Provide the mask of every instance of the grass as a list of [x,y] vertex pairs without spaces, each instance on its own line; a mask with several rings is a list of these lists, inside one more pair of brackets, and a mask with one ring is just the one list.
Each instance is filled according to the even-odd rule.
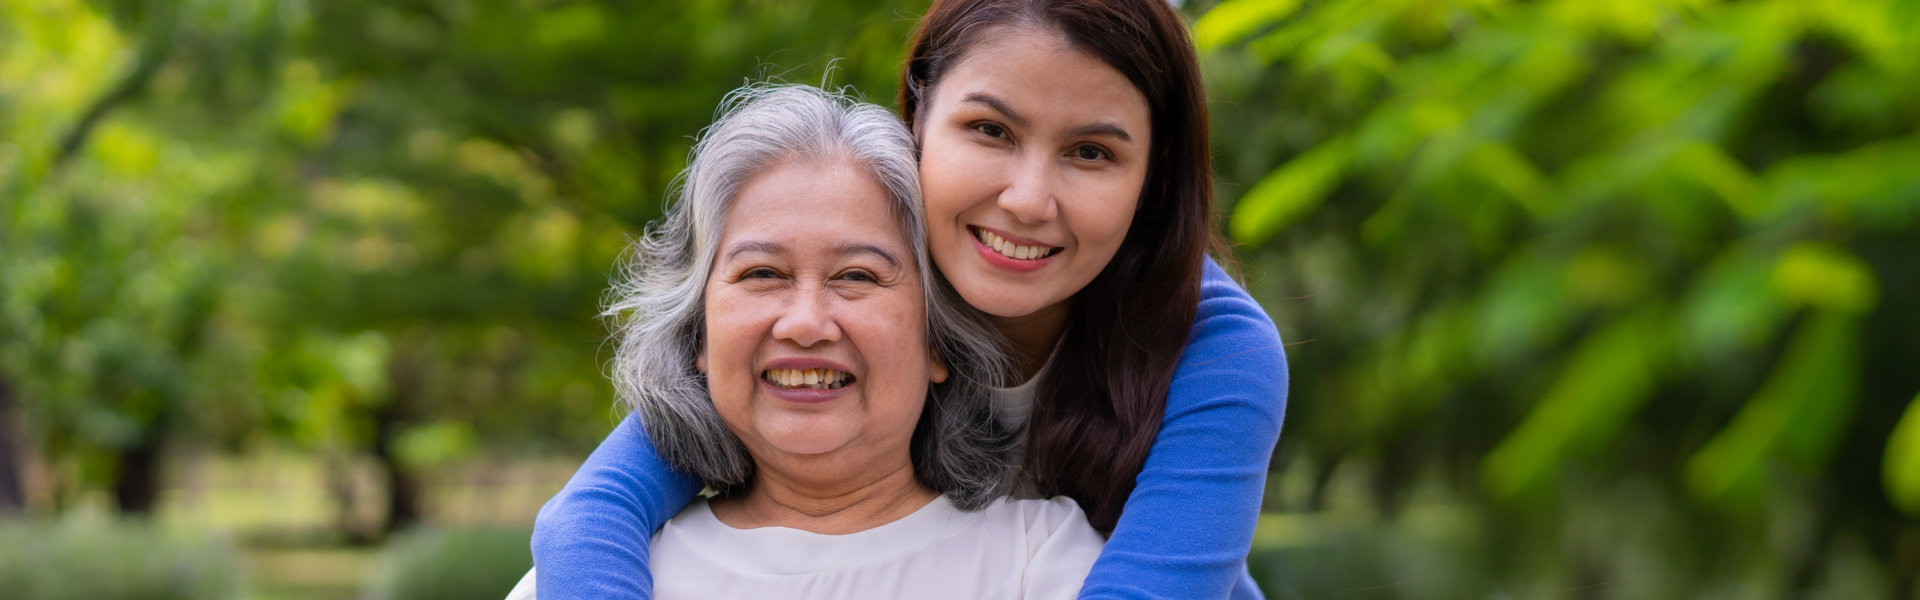
[[378,559],[380,549],[371,547],[334,546],[330,547],[306,548],[249,547],[244,551],[250,576],[250,598],[254,600],[322,600],[359,598]]
[[[341,531],[343,522],[363,531],[376,531],[384,505],[379,469],[369,461],[340,461],[330,466],[339,481],[345,481],[352,507],[343,512],[337,491],[329,486],[329,465],[317,456],[291,453],[264,453],[245,457],[187,456],[170,463],[169,485],[158,520],[171,529],[230,535],[242,549],[247,585],[245,597],[254,600],[320,600],[361,598],[383,555],[380,545],[352,545]],[[529,527],[541,504],[562,486],[578,463],[564,460],[518,459],[504,462],[471,462],[438,469],[428,475],[427,511],[432,524],[452,527],[478,525]]]

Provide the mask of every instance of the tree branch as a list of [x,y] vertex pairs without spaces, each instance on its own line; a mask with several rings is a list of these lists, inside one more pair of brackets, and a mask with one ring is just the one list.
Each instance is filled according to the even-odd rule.
[[171,55],[172,47],[169,39],[148,44],[136,66],[114,86],[93,102],[74,125],[61,139],[58,149],[47,168],[48,175],[56,174],[79,153],[92,133],[111,111],[133,98],[144,90],[155,74]]

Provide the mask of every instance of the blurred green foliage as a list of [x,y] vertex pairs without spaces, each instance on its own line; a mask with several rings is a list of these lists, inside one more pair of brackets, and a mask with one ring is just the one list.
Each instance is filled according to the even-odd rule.
[[381,561],[383,572],[375,576],[366,597],[376,600],[456,600],[504,597],[533,565],[528,543],[531,531],[480,527],[443,530],[429,529],[410,532],[388,543]]
[[[1680,0],[1501,2],[1226,0],[1195,22],[1214,102],[1217,162],[1231,210],[1227,231],[1250,250],[1252,285],[1293,341],[1294,403],[1281,460],[1325,483],[1344,470],[1368,474],[1366,509],[1390,523],[1422,506],[1466,506],[1483,531],[1440,539],[1457,566],[1499,578],[1444,586],[1402,586],[1393,597],[1460,597],[1527,589],[1526,597],[1683,597],[1815,593],[1833,576],[1912,594],[1920,559],[1913,425],[1920,412],[1914,341],[1920,333],[1920,133],[1920,4],[1900,0],[1723,2]],[[1653,545],[1631,524],[1590,532],[1565,531],[1587,503],[1603,498],[1608,511],[1677,522]],[[1377,562],[1391,580],[1416,575],[1410,563]],[[1297,508],[1326,509],[1326,491],[1317,488]],[[1629,592],[1629,576],[1667,584]]]
[[238,597],[241,575],[239,557],[229,545],[212,539],[194,539],[168,534],[146,524],[90,522],[28,522],[0,520],[0,589],[6,590],[6,597],[22,600],[216,600]]
[[696,132],[725,92],[752,77],[819,81],[838,58],[833,80],[884,96],[908,18],[885,8],[840,4],[812,8],[780,2],[733,3],[357,2],[176,2],[39,0],[0,7],[0,255],[0,384],[10,384],[29,417],[31,442],[55,462],[55,505],[99,487],[113,491],[126,511],[152,510],[157,455],[174,439],[235,449],[286,442],[328,455],[373,454],[390,467],[396,528],[415,518],[419,469],[480,452],[585,451],[614,422],[597,303],[620,250],[654,215]]
[[[1920,574],[1920,346],[1920,25],[1913,0],[1441,0],[1201,0],[1187,3],[1209,88],[1223,225],[1242,248],[1249,283],[1291,343],[1292,405],[1253,559],[1272,597],[1912,597]],[[51,467],[53,506],[104,489],[132,513],[151,509],[153,473],[168,447],[289,445],[327,457],[374,456],[390,471],[388,514],[421,510],[417,474],[479,453],[584,452],[613,422],[597,302],[624,242],[654,216],[696,133],[726,91],[748,79],[829,80],[888,104],[907,33],[924,2],[326,0],[30,0],[0,4],[0,408],[26,414],[25,440]]]

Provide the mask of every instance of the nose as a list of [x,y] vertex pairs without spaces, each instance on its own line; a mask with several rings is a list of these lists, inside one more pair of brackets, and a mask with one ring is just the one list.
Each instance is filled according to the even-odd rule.
[[1056,183],[1052,165],[1047,157],[1037,156],[1023,160],[1013,174],[1006,188],[1001,191],[997,201],[998,205],[1021,222],[1029,224],[1045,222],[1057,218],[1058,212],[1055,190]]
[[775,323],[772,332],[776,339],[791,341],[801,347],[812,347],[818,344],[839,341],[842,333],[832,312],[830,294],[822,285],[803,285],[796,290],[784,313]]

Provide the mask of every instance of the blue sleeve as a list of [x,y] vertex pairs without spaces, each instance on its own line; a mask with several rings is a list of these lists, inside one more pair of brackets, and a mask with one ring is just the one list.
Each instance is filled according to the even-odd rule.
[[1285,409],[1288,371],[1279,334],[1266,312],[1211,260],[1207,260],[1199,313],[1171,385],[1163,423],[1114,531],[1081,591],[1079,598],[1219,598],[1257,596],[1245,577],[1245,564],[1259,512],[1270,460],[1279,437]]
[[701,487],[694,477],[669,467],[652,446],[639,419],[631,414],[600,444],[559,493],[544,505],[536,520],[531,542],[538,595],[543,600],[602,598],[649,599],[653,588],[649,567],[649,538],[691,500]]

